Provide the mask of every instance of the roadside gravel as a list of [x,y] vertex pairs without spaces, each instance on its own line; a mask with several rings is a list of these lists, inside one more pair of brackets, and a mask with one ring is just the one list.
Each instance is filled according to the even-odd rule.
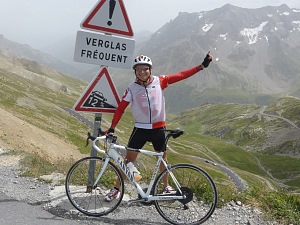
[[[19,175],[19,161],[20,157],[3,154],[6,151],[0,147],[0,174],[1,180],[0,187],[0,191],[10,197],[19,201],[28,203],[28,208],[31,205],[39,205],[44,209],[56,216],[67,219],[79,221],[83,224],[92,225],[112,224],[121,225],[135,224],[144,225],[159,225],[168,224],[156,211],[154,206],[146,206],[135,204],[128,206],[127,202],[128,196],[125,197],[121,205],[112,213],[107,216],[97,218],[87,217],[75,210],[67,200],[63,186],[56,186],[59,180],[64,179],[64,176],[60,174],[55,174],[43,176],[39,179],[33,178],[23,177]],[[208,221],[203,224],[208,225],[277,225],[280,223],[264,220],[262,212],[249,206],[244,205],[240,202],[235,202],[231,201],[225,206],[216,210],[213,215]],[[130,190],[130,184],[125,187]]]

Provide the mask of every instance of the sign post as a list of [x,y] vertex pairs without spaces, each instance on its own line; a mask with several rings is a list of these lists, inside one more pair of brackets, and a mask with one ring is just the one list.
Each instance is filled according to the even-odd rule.
[[[133,32],[122,0],[100,0],[90,12],[80,25],[82,29],[86,29],[101,33],[96,33],[81,31],[77,31],[74,61],[91,64],[102,65],[100,72],[95,77],[75,104],[73,108],[77,111],[95,112],[94,131],[94,136],[98,136],[98,130],[101,125],[101,120],[102,114],[99,112],[114,113],[120,102],[119,97],[107,70],[107,66],[122,68],[130,68],[131,66],[135,44],[135,40],[129,38],[133,36]],[[92,191],[94,178],[95,162],[90,164],[87,186],[87,192]],[[90,155],[95,157],[97,154],[96,150],[92,147]],[[120,36],[127,36],[125,37],[118,37]]]
[[[96,161],[90,161],[88,177],[87,188],[87,193],[89,193],[92,191],[94,178],[94,173],[96,165]],[[100,113],[95,113],[94,122],[93,136],[95,136],[95,138],[98,134],[98,129],[100,129],[101,125],[102,114]],[[97,152],[92,145],[90,155],[91,157],[95,157],[97,156]]]

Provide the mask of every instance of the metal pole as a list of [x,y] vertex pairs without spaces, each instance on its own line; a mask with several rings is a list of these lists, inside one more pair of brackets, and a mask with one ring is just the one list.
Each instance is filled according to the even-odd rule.
[[[93,187],[94,177],[95,168],[96,164],[95,165],[96,161],[90,161],[89,169],[88,174],[87,191],[87,192],[91,192]],[[102,113],[95,113],[94,123],[93,136],[97,136],[98,134],[98,130],[101,126]],[[93,157],[97,156],[97,152],[92,145],[91,149],[90,156]]]

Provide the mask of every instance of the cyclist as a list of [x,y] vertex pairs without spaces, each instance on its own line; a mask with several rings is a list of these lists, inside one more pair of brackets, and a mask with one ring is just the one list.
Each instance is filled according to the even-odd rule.
[[[127,106],[131,103],[131,109],[134,122],[134,127],[127,146],[130,148],[139,149],[143,148],[146,142],[150,142],[153,144],[154,150],[159,152],[164,151],[163,159],[167,162],[166,146],[164,145],[166,124],[165,101],[163,91],[169,85],[175,83],[192,76],[201,70],[208,67],[213,58],[212,58],[209,51],[201,65],[170,75],[152,76],[152,62],[149,57],[142,55],[135,58],[133,62],[133,67],[136,79],[130,84],[125,92],[119,105],[114,114],[110,128],[105,132],[110,133],[114,133],[115,128],[122,116]],[[105,201],[111,201],[118,197],[120,185],[120,183],[116,183],[115,187],[111,189],[109,193],[105,197]],[[127,151],[125,157],[126,163],[131,162],[135,162],[138,153],[133,151]],[[163,179],[165,193],[175,193],[174,189],[168,184],[168,178],[166,175]],[[160,166],[160,171],[165,169],[163,163]]]

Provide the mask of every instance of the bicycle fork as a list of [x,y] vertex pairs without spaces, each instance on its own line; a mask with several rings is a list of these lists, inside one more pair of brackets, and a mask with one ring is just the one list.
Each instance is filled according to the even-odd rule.
[[93,175],[89,170],[89,172],[87,189],[87,193],[92,192],[90,191],[93,191],[91,190],[96,188],[98,183],[106,169],[109,161],[110,159],[109,157],[105,157],[104,159],[104,163],[99,174],[98,175],[94,183],[92,185]]

